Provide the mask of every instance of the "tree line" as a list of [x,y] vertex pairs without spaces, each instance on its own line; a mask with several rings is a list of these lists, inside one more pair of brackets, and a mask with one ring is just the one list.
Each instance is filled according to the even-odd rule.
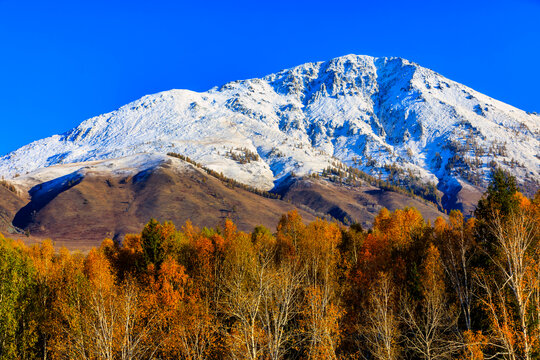
[[497,171],[473,218],[466,220],[459,211],[452,211],[447,219],[439,218],[432,224],[413,208],[393,211],[382,209],[368,232],[357,224],[347,227],[320,219],[306,225],[295,210],[283,215],[274,232],[260,225],[250,233],[238,231],[234,223],[228,220],[216,228],[197,228],[188,221],[179,230],[170,222],[149,221],[140,234],[127,235],[121,244],[108,239],[86,254],[54,248],[51,240],[30,246],[0,236],[0,359],[379,359],[537,359],[540,355],[540,255],[539,251],[540,195],[530,200],[518,192],[514,178],[501,171]]
[[[236,188],[240,188],[247,191],[263,197],[274,199],[281,199],[280,195],[275,193],[264,190],[259,189],[254,187],[240,182],[234,179],[226,177],[222,172],[218,173],[217,171],[210,169],[186,156],[174,152],[170,152],[166,154],[171,157],[174,157],[187,162],[206,172],[208,174],[216,178],[224,183],[228,187],[232,189]],[[248,150],[249,149],[245,149],[248,158],[252,158],[256,155]],[[258,157],[257,159],[252,161],[258,161]],[[250,160],[244,163],[250,162]]]

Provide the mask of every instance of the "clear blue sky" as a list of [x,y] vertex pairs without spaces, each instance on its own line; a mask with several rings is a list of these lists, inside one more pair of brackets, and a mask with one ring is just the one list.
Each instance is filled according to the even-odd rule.
[[146,94],[177,88],[203,91],[228,81],[260,76],[309,61],[320,61],[351,53],[378,56],[398,56],[407,58],[488,95],[528,111],[540,111],[540,0],[470,1],[344,1],[338,0],[314,1],[166,1],[156,0],[104,1],[98,0],[42,1],[0,0],[0,154],[4,154],[34,140],[69,130],[87,118],[111,111]]

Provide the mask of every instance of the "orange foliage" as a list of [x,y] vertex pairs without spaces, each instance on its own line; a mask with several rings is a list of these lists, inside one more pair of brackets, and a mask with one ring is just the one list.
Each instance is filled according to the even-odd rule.
[[390,240],[393,247],[397,249],[405,249],[410,246],[415,235],[419,235],[425,225],[422,215],[415,208],[407,208],[403,210],[398,209],[391,213],[386,209],[383,208],[375,219],[373,228],[375,233],[378,233]]
[[235,224],[229,219],[226,219],[225,222],[223,229],[223,235],[225,243],[233,242],[235,238],[237,233],[237,228]]
[[306,350],[308,359],[318,360],[329,359],[337,359],[336,351],[341,340],[341,333],[339,321],[344,314],[340,307],[330,301],[328,292],[318,286],[311,286],[306,289],[303,317],[301,323],[303,330],[306,334],[308,345]]
[[293,210],[282,216],[278,224],[277,229],[277,241],[283,243],[287,244],[291,244],[291,246],[296,247],[299,238],[305,228],[303,221],[297,210]]
[[[213,239],[203,236],[199,236],[194,240],[194,244],[196,255],[196,271],[204,277],[208,277],[213,278],[213,259],[216,248],[215,248]],[[219,238],[218,242],[222,242],[223,240],[220,235],[215,235],[215,237]]]
[[374,220],[373,229],[377,229],[381,231],[382,231],[388,227],[389,227],[390,221],[391,223],[392,214],[389,210],[383,207],[379,212],[380,213],[376,216]]
[[[448,358],[458,355],[460,360],[484,360],[495,345],[518,354],[540,350],[538,339],[540,332],[540,268],[535,237],[520,259],[528,268],[519,284],[528,291],[524,308],[531,313],[525,317],[530,334],[524,335],[522,326],[516,322],[519,314],[507,281],[502,283],[493,269],[486,268],[486,276],[470,266],[478,246],[475,240],[475,219],[466,220],[459,211],[452,211],[447,219],[437,218],[432,229],[414,208],[392,211],[383,208],[374,220],[373,230],[368,233],[359,227],[346,228],[319,218],[306,226],[296,210],[283,215],[274,234],[260,225],[250,234],[240,232],[229,218],[219,229],[198,229],[188,220],[179,232],[171,222],[160,224],[154,219],[146,237],[136,234],[127,234],[121,246],[109,238],[85,255],[61,249],[57,254],[50,239],[28,249],[21,241],[11,244],[31,259],[36,298],[43,310],[39,317],[40,344],[51,353],[43,358],[129,359],[156,358],[209,359],[222,358],[226,352],[236,358],[281,359],[290,356],[323,359],[351,358],[357,345],[357,357],[374,358],[374,345],[356,344],[357,336],[374,336],[375,331],[359,333],[359,322],[375,318],[365,311],[375,311],[374,287],[382,271],[392,295],[377,316],[393,315],[403,354],[421,353],[422,347],[432,347]],[[463,289],[460,276],[470,281],[473,271],[483,291],[483,298],[471,297],[467,315],[481,307],[489,323],[482,331],[465,331],[456,325],[454,306],[467,297],[453,288]],[[540,196],[533,202],[517,192],[516,197],[520,209],[540,223]],[[159,247],[158,261],[146,261],[149,239]],[[502,228],[505,239],[513,240],[520,231]],[[140,357],[130,355],[131,348],[139,347]],[[476,329],[475,317],[465,327]],[[532,350],[524,349],[523,341],[528,339]],[[505,260],[490,253],[492,262]],[[459,345],[459,349],[448,349],[446,343]],[[451,336],[462,332],[461,339]]]
[[383,236],[378,236],[374,234],[368,234],[364,242],[359,255],[358,267],[355,276],[355,281],[360,288],[367,290],[375,280],[380,272],[387,268],[391,267],[391,249],[388,243],[388,239]]
[[441,261],[440,252],[433,244],[430,244],[424,261],[421,275],[422,293],[425,299],[443,292],[445,288],[444,277],[444,272]]
[[463,333],[465,343],[465,347],[463,351],[463,355],[458,360],[484,360],[484,349],[488,343],[488,338],[480,331],[475,332],[471,330],[468,330]]
[[338,247],[341,241],[341,231],[339,227],[336,223],[332,223],[319,219],[317,219],[305,228],[298,240],[297,254],[308,271],[308,276],[313,284],[317,283],[321,281],[326,282],[334,279],[336,275],[337,265],[340,258]]
[[111,270],[110,264],[104,253],[98,249],[93,248],[89,253],[86,258],[84,262],[84,272],[90,281],[95,287],[100,288],[107,290],[111,289],[115,283],[115,278]]
[[[400,252],[407,251],[411,246],[414,240],[422,235],[422,231],[426,226],[420,213],[411,207],[404,210],[397,209],[393,213],[383,208],[375,219],[372,233],[368,234],[364,241],[360,250],[356,269],[351,274],[357,286],[365,292],[375,280],[380,272],[385,272],[393,274],[394,278],[404,280],[406,274],[407,260],[399,256]],[[437,221],[437,226],[442,227],[441,221]]]
[[155,290],[159,295],[160,305],[167,307],[175,307],[186,298],[186,289],[188,285],[189,278],[185,271],[185,268],[177,263],[174,259],[167,258],[163,263],[158,273],[158,278],[155,284]]
[[50,276],[54,273],[53,267],[54,265],[53,261],[53,257],[55,253],[54,247],[50,239],[46,239],[39,245],[37,244],[32,247],[29,252],[31,258],[33,262],[34,267],[37,273],[40,278],[46,278]]
[[130,254],[142,254],[141,235],[139,234],[126,234],[124,238],[124,240],[122,244],[122,249]]
[[448,225],[446,221],[440,216],[438,217],[437,217],[434,223],[434,230],[436,234],[442,234],[448,227]]

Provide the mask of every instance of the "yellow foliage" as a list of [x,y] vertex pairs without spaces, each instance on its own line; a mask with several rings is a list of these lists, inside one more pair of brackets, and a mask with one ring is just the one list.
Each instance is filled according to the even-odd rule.
[[106,290],[110,290],[115,284],[115,278],[111,270],[110,264],[104,253],[98,249],[92,248],[84,261],[84,270],[85,274],[93,285],[98,288],[102,288]]

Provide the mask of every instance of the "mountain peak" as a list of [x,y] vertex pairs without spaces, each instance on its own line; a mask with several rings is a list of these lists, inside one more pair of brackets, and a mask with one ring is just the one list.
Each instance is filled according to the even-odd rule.
[[468,186],[480,189],[486,185],[491,169],[496,166],[510,170],[527,189],[537,189],[540,175],[539,147],[540,118],[488,97],[407,60],[395,57],[376,58],[364,55],[349,54],[323,62],[308,63],[259,78],[237,81],[200,93],[187,90],[172,90],[145,96],[112,112],[89,119],[67,133],[36,141],[0,158],[0,175],[10,177],[53,165],[115,158],[141,153],[181,153],[230,178],[263,189],[269,189],[291,172],[301,175],[320,172],[331,167],[350,166],[379,177],[400,183],[413,179],[419,183],[434,183],[443,192],[450,207],[455,193]]

